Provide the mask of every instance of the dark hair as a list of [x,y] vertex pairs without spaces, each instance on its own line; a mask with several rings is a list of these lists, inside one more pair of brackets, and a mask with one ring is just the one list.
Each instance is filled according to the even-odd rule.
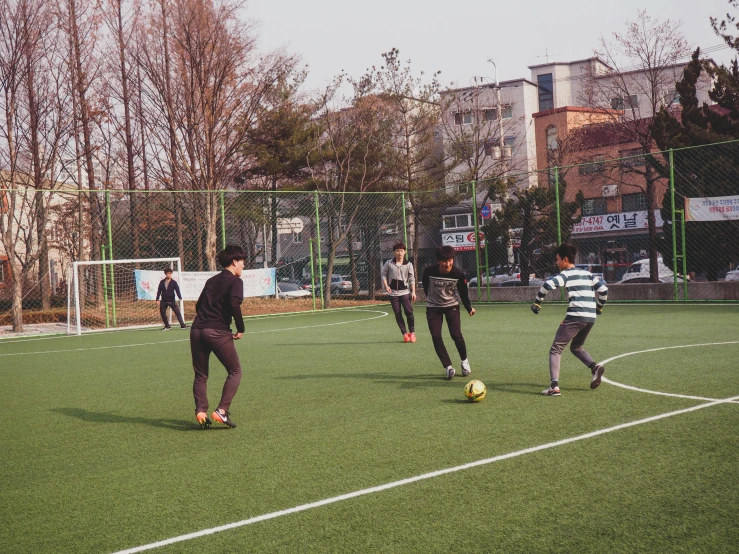
[[246,253],[240,246],[231,244],[225,247],[217,256],[218,262],[221,267],[226,268],[232,265],[234,261],[242,260],[246,260]]
[[570,243],[563,243],[559,245],[555,253],[558,254],[561,260],[568,259],[570,263],[574,264],[576,258],[577,250],[576,246]]
[[406,246],[403,242],[399,242],[395,244],[394,244],[392,248],[394,252],[394,250],[401,249],[406,250]]
[[171,268],[166,268],[164,271],[165,274],[169,273],[173,273],[173,269]]
[[455,258],[455,249],[451,246],[447,245],[445,246],[441,246],[437,248],[435,253],[438,261],[441,261]]

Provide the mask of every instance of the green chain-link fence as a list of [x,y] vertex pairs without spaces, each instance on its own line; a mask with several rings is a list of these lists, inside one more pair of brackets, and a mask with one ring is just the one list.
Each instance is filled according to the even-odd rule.
[[[578,246],[580,265],[605,277],[614,300],[739,300],[739,277],[733,272],[739,260],[739,141],[659,153],[635,152],[614,161],[596,158],[583,163],[512,176],[495,182],[455,183],[433,191],[365,193],[326,193],[314,191],[91,191],[77,191],[63,185],[49,192],[4,185],[3,231],[13,239],[4,241],[0,295],[0,324],[11,324],[13,295],[20,295],[24,322],[67,321],[70,263],[81,260],[180,259],[183,271],[214,271],[216,254],[227,242],[242,245],[247,253],[246,268],[275,267],[279,287],[306,290],[312,295],[299,300],[249,299],[247,313],[266,313],[339,307],[385,301],[379,272],[396,242],[405,242],[419,277],[425,267],[435,263],[434,250],[445,243],[457,248],[456,264],[468,274],[473,297],[477,301],[530,301],[542,280],[556,272],[553,252],[559,242],[570,241]],[[137,301],[131,271],[145,263],[85,267],[82,301],[101,310],[115,299],[118,304]],[[714,221],[692,221],[685,199],[693,206],[703,198],[717,199],[702,201]],[[185,307],[188,320],[194,315],[192,306]],[[13,286],[19,276],[22,287]]]

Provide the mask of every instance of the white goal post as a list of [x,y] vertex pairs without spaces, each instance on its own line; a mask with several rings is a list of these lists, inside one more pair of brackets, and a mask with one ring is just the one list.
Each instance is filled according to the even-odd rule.
[[[164,269],[172,268],[174,273],[173,278],[179,282],[182,270],[180,257],[85,261],[73,262],[70,268],[71,274],[68,284],[68,310],[67,333],[79,335],[83,332],[150,327],[162,324],[160,312],[153,300],[160,279],[164,278]],[[180,313],[185,316],[184,300],[179,300]],[[143,292],[148,298],[139,298]],[[172,314],[170,309],[169,319],[171,323]],[[140,272],[137,280],[136,271]],[[149,278],[141,277],[148,274]]]

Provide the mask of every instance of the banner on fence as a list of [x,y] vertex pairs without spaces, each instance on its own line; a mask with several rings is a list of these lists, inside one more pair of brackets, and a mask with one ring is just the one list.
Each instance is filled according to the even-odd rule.
[[[572,230],[573,235],[586,233],[603,232],[630,230],[644,230],[648,229],[647,210],[642,211],[614,213],[592,216],[583,216],[578,224],[573,225]],[[663,225],[660,210],[655,210],[656,227],[660,229]]]
[[[244,297],[271,296],[275,295],[276,279],[276,268],[266,268],[253,270],[244,270],[241,277],[244,284]],[[196,302],[207,280],[220,272],[184,272],[178,277],[176,271],[172,278],[178,281],[183,300]],[[159,271],[135,270],[137,296],[138,300],[155,300],[159,282],[163,277],[163,273]]]
[[685,221],[712,221],[739,220],[739,196],[724,196],[720,197],[685,198]]

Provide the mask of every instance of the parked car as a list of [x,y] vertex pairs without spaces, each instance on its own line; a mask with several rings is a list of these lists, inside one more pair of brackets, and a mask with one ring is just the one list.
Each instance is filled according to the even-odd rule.
[[[638,260],[631,264],[621,280],[617,284],[630,284],[651,283],[650,272],[650,261],[648,258]],[[660,282],[666,283],[674,281],[674,274],[672,270],[664,264],[662,257],[658,257],[658,276]],[[678,283],[684,280],[678,275]]]
[[737,267],[732,271],[727,272],[725,279],[727,281],[739,281],[739,265],[737,265]]
[[333,274],[331,282],[331,290],[332,294],[349,294],[353,293],[354,289],[350,276],[337,275]]
[[304,297],[311,297],[311,291],[301,289],[300,286],[294,283],[286,282],[281,282],[277,284],[277,290],[278,298],[285,299],[297,298]]
[[[490,268],[488,275],[482,277],[482,286],[486,286],[489,280],[491,286],[500,286],[504,282],[513,279],[520,278],[520,270],[519,266],[497,266],[491,269]],[[468,287],[478,287],[478,282],[477,277],[474,277],[468,281]]]
[[306,278],[308,279],[303,279],[299,282],[298,286],[303,290],[311,291],[313,286],[310,278]]

